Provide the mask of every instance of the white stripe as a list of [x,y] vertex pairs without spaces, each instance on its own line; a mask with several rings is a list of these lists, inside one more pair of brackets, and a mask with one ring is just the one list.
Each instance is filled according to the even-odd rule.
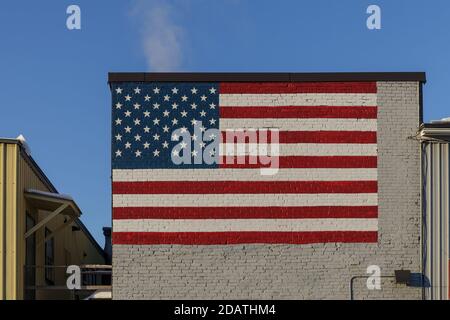
[[216,232],[239,231],[253,231],[296,232],[345,231],[378,231],[378,221],[376,218],[364,219],[354,219],[340,218],[338,219],[134,219],[114,220],[113,224],[114,232]]
[[264,119],[220,119],[220,130],[235,129],[251,129],[274,128],[283,131],[377,131],[377,119],[325,119],[321,118],[297,119],[284,119],[266,118]]
[[259,169],[160,169],[113,169],[113,181],[118,182],[147,181],[357,181],[362,180],[373,181],[377,180],[377,168],[296,168],[294,169],[279,169],[278,173],[272,176],[262,175]]
[[376,193],[353,193],[351,194],[223,194],[219,195],[215,194],[113,194],[113,207],[215,207],[233,206],[242,207],[254,206],[258,207],[277,206],[283,207],[298,206],[370,206],[377,205],[378,201]]
[[231,143],[227,143],[223,144],[220,144],[219,154],[232,156],[235,155],[239,156],[250,155],[256,156],[260,155],[283,156],[377,156],[377,144],[320,144],[314,143],[292,144],[278,144],[279,152],[277,150],[275,143],[269,144],[259,144],[255,143],[243,144],[239,143],[235,144]]
[[297,94],[220,94],[219,99],[219,105],[222,106],[377,106],[377,95],[374,93],[365,93],[361,94],[357,93],[301,93]]

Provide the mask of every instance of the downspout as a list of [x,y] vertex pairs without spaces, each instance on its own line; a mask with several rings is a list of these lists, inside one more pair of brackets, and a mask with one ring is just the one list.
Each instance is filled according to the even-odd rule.
[[427,205],[427,169],[428,171],[426,148],[426,142],[420,140],[421,158],[421,198],[422,196],[421,207],[422,221],[421,226],[422,230],[421,231],[422,237],[421,242],[422,248],[422,256],[421,254],[422,266],[421,274],[422,280],[422,300],[426,300],[426,293],[425,282],[426,274],[427,252],[427,209],[426,211]]

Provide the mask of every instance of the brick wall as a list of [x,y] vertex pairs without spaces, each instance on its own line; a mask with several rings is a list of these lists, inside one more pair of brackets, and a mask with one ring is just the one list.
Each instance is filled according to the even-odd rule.
[[[202,246],[198,245],[113,245],[113,299],[349,299],[349,281],[355,275],[365,275],[367,266],[374,264],[380,266],[382,275],[393,275],[395,269],[407,269],[415,273],[421,273],[420,228],[420,151],[418,142],[411,138],[416,132],[419,122],[419,82],[377,82],[378,129],[378,204],[379,208],[378,243],[339,243],[288,245],[271,245],[251,244]],[[393,283],[393,279],[382,280],[382,290],[367,291],[365,279],[356,279],[354,285],[354,299],[392,298],[399,299],[421,299],[421,287],[409,287]]]

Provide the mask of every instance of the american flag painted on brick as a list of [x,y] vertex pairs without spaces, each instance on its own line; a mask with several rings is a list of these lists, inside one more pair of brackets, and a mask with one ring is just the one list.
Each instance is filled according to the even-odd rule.
[[[201,244],[278,243],[295,244],[337,242],[377,242],[378,218],[377,174],[377,110],[375,82],[259,83],[186,83],[129,82],[112,84],[112,152],[113,244]],[[279,142],[277,154],[278,168],[276,174],[264,175],[260,169],[268,165],[258,161],[258,151],[270,148],[275,132]],[[269,130],[268,141],[230,140],[226,133],[235,130],[242,131],[256,129]],[[174,129],[190,135],[190,149],[174,137]],[[198,155],[211,153],[218,160],[213,163],[195,163]],[[174,164],[173,158],[189,151],[190,164]],[[214,129],[220,133],[205,139]],[[212,142],[218,142],[218,148],[211,149]]]

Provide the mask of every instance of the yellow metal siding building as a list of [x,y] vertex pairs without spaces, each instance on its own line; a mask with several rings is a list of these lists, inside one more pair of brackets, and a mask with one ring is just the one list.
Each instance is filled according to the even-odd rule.
[[[52,274],[52,283],[65,283],[66,270],[62,268],[51,271],[46,266],[46,250],[51,247],[54,266],[82,265],[91,264],[106,264],[103,251],[78,218],[81,213],[75,202],[69,197],[61,196],[29,154],[20,140],[14,139],[0,139],[0,300],[7,299],[51,299],[55,298],[60,299],[71,298],[71,292],[44,289],[49,283],[48,275]],[[27,220],[33,222],[34,229],[27,228]],[[34,287],[32,295],[27,295],[29,285]],[[52,246],[46,248],[47,241],[51,241]]]

